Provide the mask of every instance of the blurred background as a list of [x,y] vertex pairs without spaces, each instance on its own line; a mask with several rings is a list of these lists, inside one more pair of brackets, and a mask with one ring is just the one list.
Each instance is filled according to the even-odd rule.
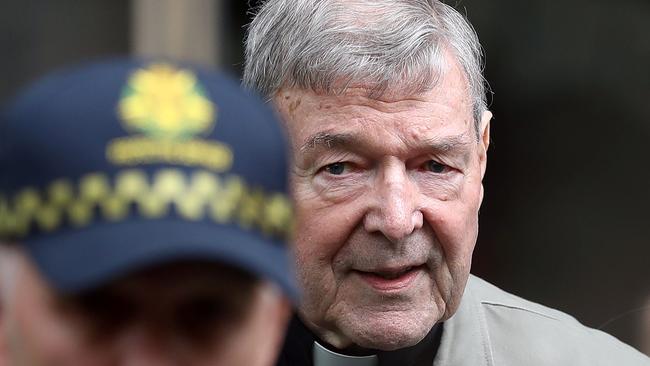
[[[467,15],[479,34],[487,56],[486,76],[493,91],[491,107],[495,114],[478,244],[472,272],[519,296],[571,313],[583,323],[610,333],[650,355],[650,121],[650,0],[577,0],[555,1],[533,0],[466,0],[451,3]],[[20,86],[58,67],[102,57],[128,54],[161,56],[220,67],[238,75],[243,65],[242,38],[256,1],[236,0],[3,0],[0,4],[0,102],[5,102]]]

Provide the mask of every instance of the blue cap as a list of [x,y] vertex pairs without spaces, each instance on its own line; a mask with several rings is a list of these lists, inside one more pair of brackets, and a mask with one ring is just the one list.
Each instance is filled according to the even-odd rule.
[[0,239],[23,245],[50,284],[61,292],[75,292],[98,286],[126,273],[148,266],[182,260],[213,260],[240,268],[276,283],[292,298],[297,292],[285,243],[291,234],[293,215],[287,192],[287,169],[284,137],[272,110],[256,97],[242,90],[235,80],[218,73],[168,62],[121,59],[90,64],[56,73],[38,82],[19,95],[3,112],[0,124]]

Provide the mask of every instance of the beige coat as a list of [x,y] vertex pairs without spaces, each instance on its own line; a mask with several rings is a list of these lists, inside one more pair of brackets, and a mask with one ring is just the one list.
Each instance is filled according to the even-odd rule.
[[629,366],[650,366],[650,359],[631,347],[604,332],[586,327],[569,315],[523,299],[505,292],[490,284],[474,276],[470,276],[460,307],[455,315],[445,322],[441,344],[433,366],[532,366],[543,365],[596,366],[600,365]]

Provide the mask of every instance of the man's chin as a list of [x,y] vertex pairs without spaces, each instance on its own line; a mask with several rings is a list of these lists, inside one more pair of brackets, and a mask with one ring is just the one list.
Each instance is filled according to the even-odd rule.
[[345,333],[352,343],[364,348],[388,351],[409,347],[414,345],[421,341],[429,332],[437,320],[429,314],[425,317],[413,315],[407,316],[400,314],[402,316],[391,316],[388,314],[382,314],[375,317],[364,317],[365,319],[357,321],[350,319],[339,326],[343,333]]

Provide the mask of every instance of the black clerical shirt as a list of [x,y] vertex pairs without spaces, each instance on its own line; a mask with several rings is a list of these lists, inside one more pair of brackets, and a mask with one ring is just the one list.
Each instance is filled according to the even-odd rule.
[[[300,320],[297,316],[294,316],[291,321],[283,347],[278,359],[277,366],[313,366],[313,349],[315,341],[327,348],[337,353],[353,355],[360,355],[357,353],[352,353],[337,349],[318,339]],[[443,328],[442,324],[436,324],[425,338],[420,342],[414,346],[392,351],[378,351],[374,352],[370,350],[371,354],[376,354],[378,357],[378,366],[432,366],[436,354],[439,346],[442,334]]]

